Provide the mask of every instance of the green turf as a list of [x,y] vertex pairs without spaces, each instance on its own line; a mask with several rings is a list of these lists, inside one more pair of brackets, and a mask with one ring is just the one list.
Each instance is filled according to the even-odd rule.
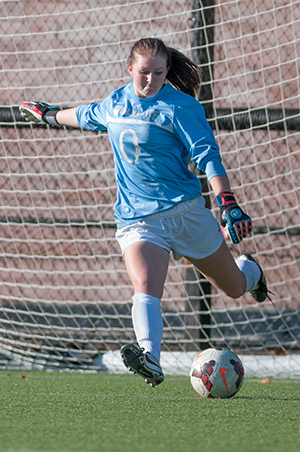
[[246,381],[241,390],[234,398],[226,400],[202,399],[195,392],[186,377],[167,377],[163,384],[155,388],[148,387],[140,377],[128,375],[79,374],[32,372],[25,373],[28,379],[20,379],[21,372],[0,373],[0,452],[30,451],[97,452],[198,452],[300,452],[300,381],[272,382],[268,384],[261,384],[253,380]]

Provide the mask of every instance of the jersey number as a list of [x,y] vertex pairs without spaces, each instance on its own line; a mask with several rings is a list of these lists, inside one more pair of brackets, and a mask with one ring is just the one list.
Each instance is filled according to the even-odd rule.
[[[130,129],[125,129],[120,135],[119,140],[121,153],[126,161],[132,164],[136,163],[139,157],[140,153],[140,148],[138,144],[138,139],[137,135],[134,130]],[[132,137],[132,141],[134,148],[134,159],[130,158],[126,152],[124,145],[123,138],[126,133],[130,133]]]

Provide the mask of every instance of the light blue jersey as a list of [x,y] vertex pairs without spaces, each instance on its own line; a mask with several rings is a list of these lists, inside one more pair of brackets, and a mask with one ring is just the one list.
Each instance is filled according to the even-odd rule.
[[200,170],[206,173],[209,180],[216,175],[226,174],[213,133],[205,117],[204,109],[198,101],[168,84],[164,85],[158,94],[149,98],[139,98],[134,93],[133,82],[111,93],[103,102],[78,107],[76,111],[79,126],[85,130],[100,131],[107,130],[114,153],[116,182],[118,190],[115,206],[115,219],[119,228],[134,223],[148,216],[171,208],[183,201],[193,199],[201,195],[201,184],[197,177],[189,170],[189,163],[192,157]]

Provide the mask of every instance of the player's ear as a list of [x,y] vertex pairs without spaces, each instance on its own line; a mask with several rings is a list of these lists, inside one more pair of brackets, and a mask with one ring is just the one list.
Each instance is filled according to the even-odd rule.
[[133,76],[132,65],[128,64],[127,67],[128,71],[131,76]]

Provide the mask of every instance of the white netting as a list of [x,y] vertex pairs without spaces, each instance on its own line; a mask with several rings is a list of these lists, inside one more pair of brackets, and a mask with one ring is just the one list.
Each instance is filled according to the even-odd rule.
[[[189,354],[209,345],[220,345],[232,348],[239,354],[268,355],[299,353],[300,330],[299,299],[300,285],[299,262],[300,236],[299,206],[300,196],[299,119],[300,1],[275,0],[205,1],[166,0],[162,1],[83,0],[63,1],[0,1],[0,77],[0,184],[1,194],[0,217],[1,232],[0,249],[0,361],[1,365],[109,369],[107,354],[103,365],[102,353],[118,350],[121,344],[134,340],[130,313],[132,289],[116,242],[112,207],[115,197],[113,158],[107,135],[88,132],[35,127],[22,124],[14,112],[12,121],[3,120],[4,113],[26,100],[42,100],[49,103],[70,106],[101,100],[112,90],[130,81],[126,69],[127,52],[134,41],[144,36],[156,36],[194,58],[203,68],[203,90],[201,97],[209,115],[218,119],[211,122],[235,193],[240,203],[254,220],[255,236],[232,250],[235,256],[242,251],[251,252],[264,267],[276,308],[269,302],[257,306],[248,295],[235,302],[210,289],[184,260],[171,262],[162,303],[165,324],[163,342],[165,362],[170,362],[170,372],[190,362]],[[293,361],[294,375],[299,373],[298,359]],[[267,368],[276,369],[276,360],[269,360]],[[212,197],[213,212],[219,214]],[[245,116],[241,125],[240,109]]]

